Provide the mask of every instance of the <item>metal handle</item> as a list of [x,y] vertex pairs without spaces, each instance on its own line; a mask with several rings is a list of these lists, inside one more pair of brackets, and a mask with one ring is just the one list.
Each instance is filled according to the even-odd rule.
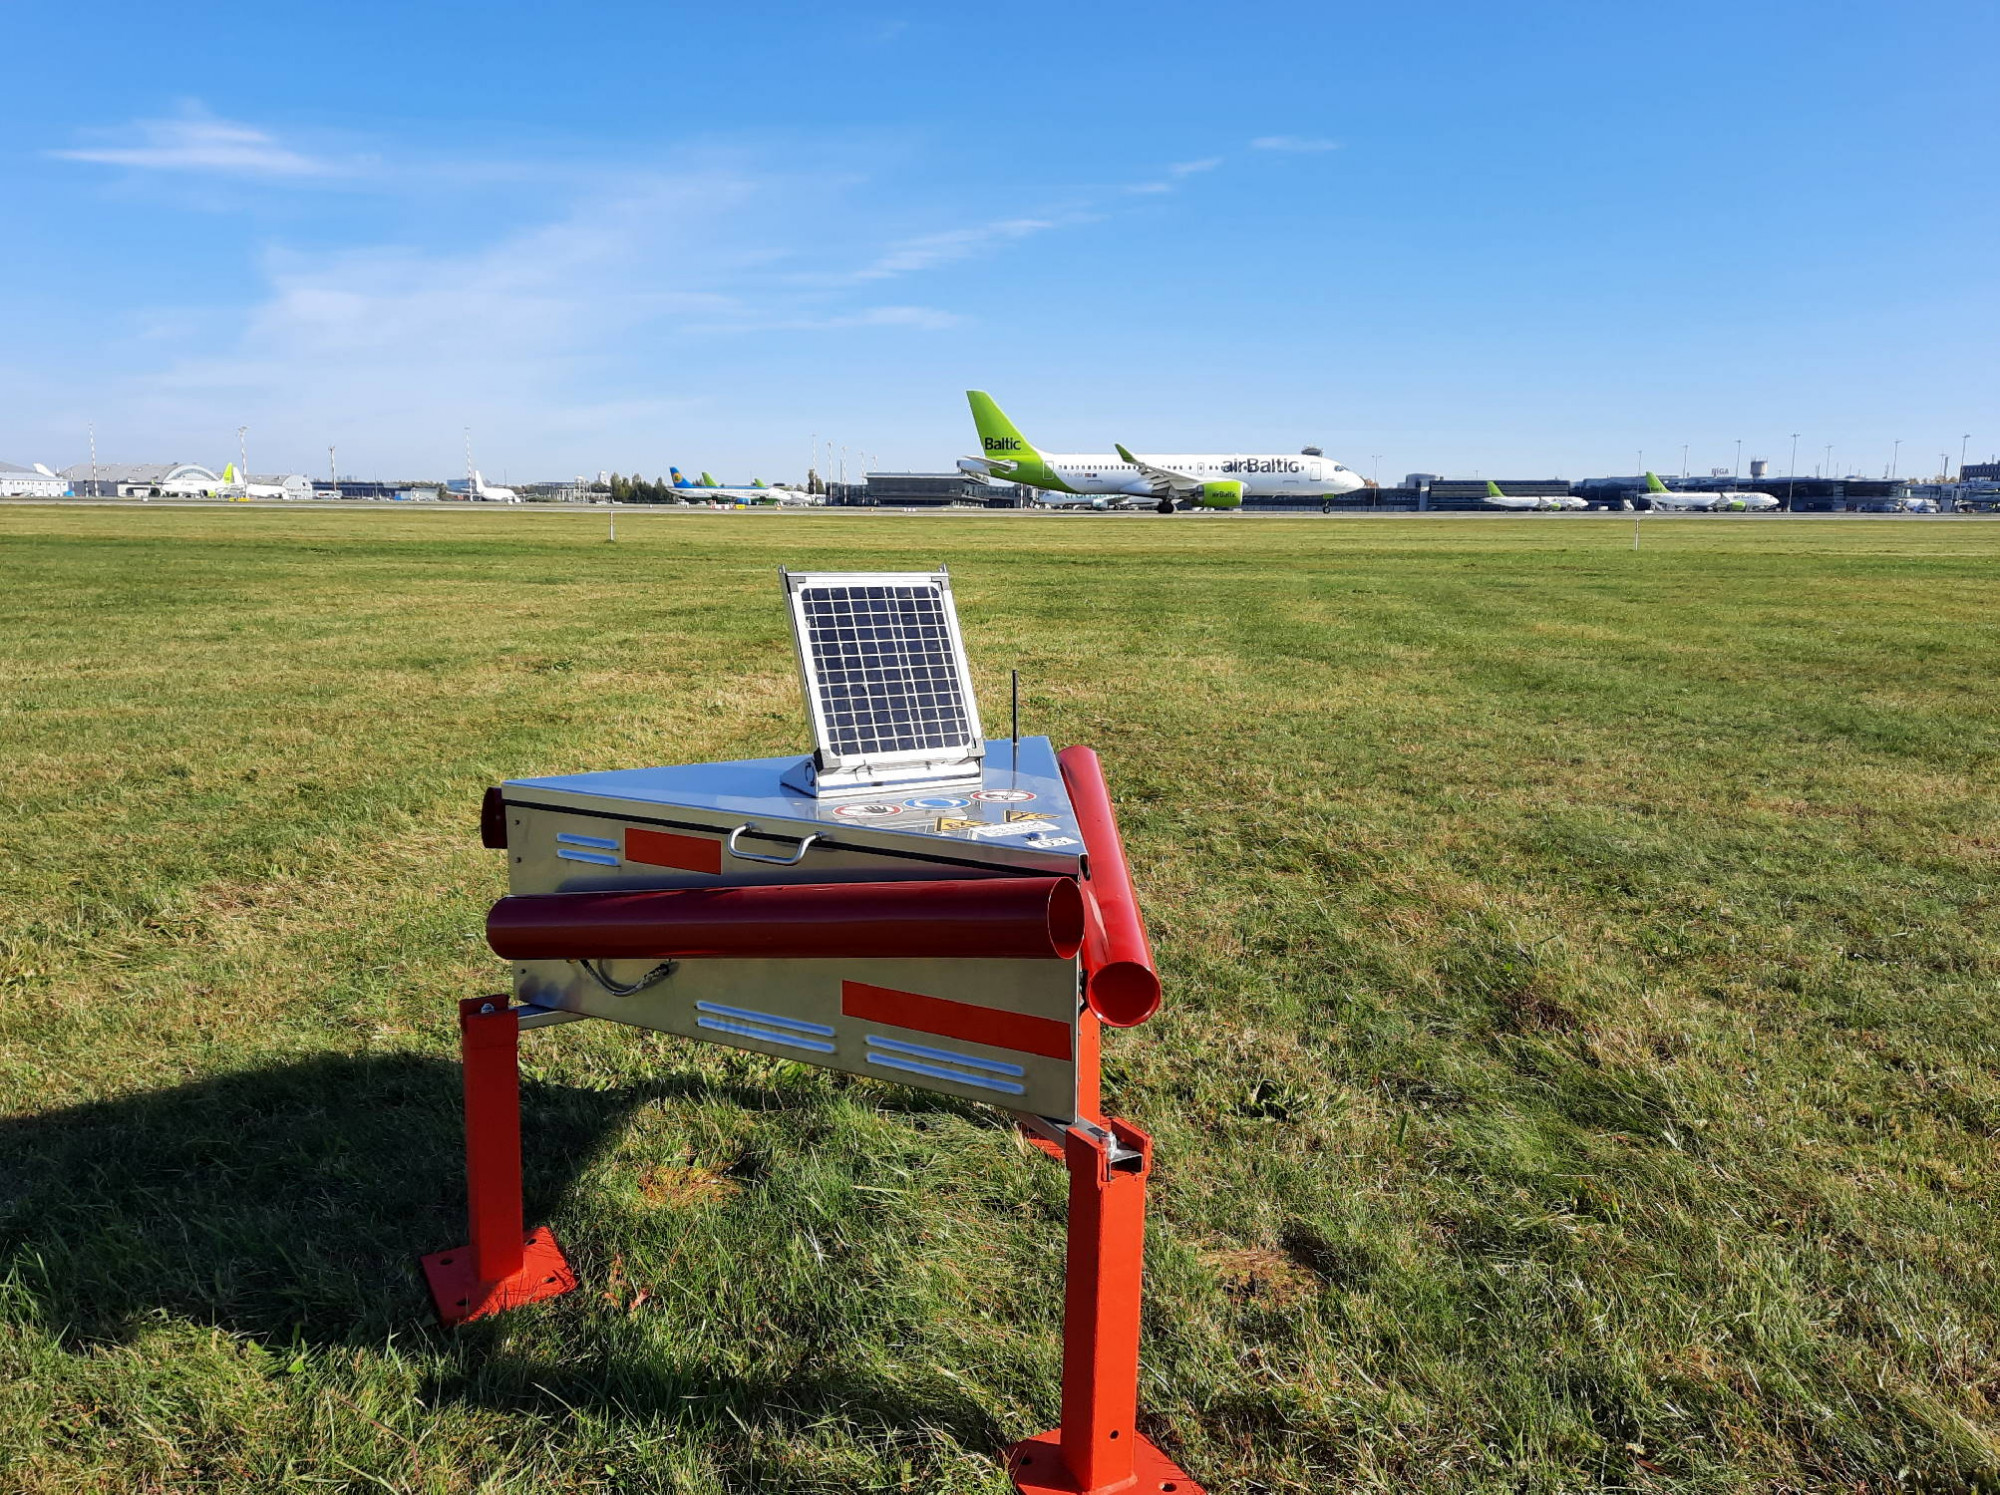
[[796,853],[789,857],[772,856],[742,851],[738,846],[739,837],[754,829],[754,823],[746,822],[733,830],[728,837],[727,847],[731,857],[782,866],[795,866],[801,862],[808,848],[820,838],[818,833],[808,834],[801,838]]

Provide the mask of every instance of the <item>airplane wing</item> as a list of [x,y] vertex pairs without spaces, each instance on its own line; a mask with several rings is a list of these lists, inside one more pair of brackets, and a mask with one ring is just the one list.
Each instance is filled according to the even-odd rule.
[[1121,445],[1113,444],[1120,457],[1135,468],[1156,496],[1167,497],[1195,492],[1203,486],[1201,481],[1188,475],[1153,465],[1138,458]]
[[958,468],[969,475],[999,478],[1009,475],[1021,465],[1017,461],[982,457],[967,457],[958,459]]

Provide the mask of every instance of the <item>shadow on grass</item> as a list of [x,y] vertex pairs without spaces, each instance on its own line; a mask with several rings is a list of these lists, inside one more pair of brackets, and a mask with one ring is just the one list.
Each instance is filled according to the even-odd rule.
[[[460,1067],[446,1060],[394,1055],[323,1057],[205,1080],[176,1088],[0,1122],[0,1279],[11,1278],[40,1326],[73,1347],[128,1340],[166,1314],[279,1344],[364,1347],[434,1328],[416,1257],[465,1239]],[[1000,1437],[977,1403],[945,1386],[919,1391],[816,1370],[809,1355],[766,1377],[715,1372],[696,1361],[615,1354],[549,1364],[498,1330],[498,1321],[446,1332],[457,1344],[428,1377],[426,1401],[435,1396],[517,1411],[595,1405],[702,1417],[727,1407],[791,1412],[810,1423],[833,1409],[887,1426],[944,1425],[976,1447]],[[667,1098],[726,1098],[757,1109],[770,1109],[772,1092],[671,1073],[622,1090],[577,1089],[522,1080],[526,1219],[543,1222],[637,1108]]]
[[[0,1261],[39,1304],[45,1326],[69,1340],[120,1340],[160,1310],[259,1337],[333,1344],[427,1321],[430,1305],[415,1272],[416,1254],[456,1243],[464,1236],[460,1069],[443,1060],[400,1056],[331,1056],[210,1079],[175,1088],[0,1123]],[[525,1186],[529,1218],[545,1218],[579,1171],[643,1096],[524,1083]]]

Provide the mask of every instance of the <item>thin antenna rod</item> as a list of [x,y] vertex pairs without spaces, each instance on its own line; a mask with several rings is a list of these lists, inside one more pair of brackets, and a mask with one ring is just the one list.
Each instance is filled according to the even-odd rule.
[[1019,725],[1019,670],[1015,669],[1011,671],[1011,683],[1010,694],[1013,754],[1016,766],[1018,766],[1019,742],[1020,738]]

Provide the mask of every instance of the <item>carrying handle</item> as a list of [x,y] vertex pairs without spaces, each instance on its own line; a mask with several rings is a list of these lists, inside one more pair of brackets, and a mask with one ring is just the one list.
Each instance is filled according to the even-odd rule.
[[794,866],[800,863],[811,845],[820,838],[819,833],[811,833],[800,838],[797,850],[791,857],[772,856],[739,850],[738,839],[746,833],[754,830],[754,822],[745,822],[730,833],[727,842],[728,851],[732,857],[780,866]]

